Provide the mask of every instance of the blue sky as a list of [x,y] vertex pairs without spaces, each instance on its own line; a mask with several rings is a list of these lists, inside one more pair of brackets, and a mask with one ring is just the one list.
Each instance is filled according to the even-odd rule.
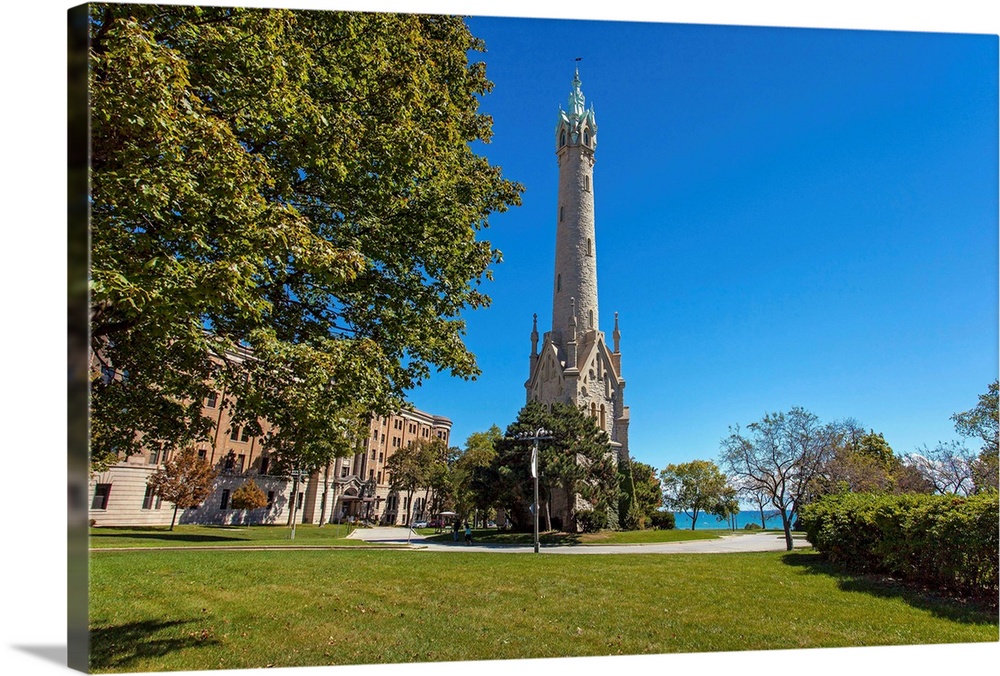
[[802,405],[826,421],[851,417],[883,434],[898,454],[956,437],[949,415],[972,407],[997,374],[997,38],[983,35],[473,17],[467,23],[488,47],[482,58],[496,89],[483,99],[482,110],[494,117],[494,141],[479,150],[526,188],[522,206],[492,218],[486,235],[505,255],[489,287],[493,307],[468,314],[468,341],[484,373],[475,383],[438,375],[411,396],[416,407],[453,418],[453,444],[495,423],[504,429],[524,403],[532,312],[539,313],[541,332],[549,328],[555,227],[557,174],[553,136],[558,107],[565,104],[577,56],[587,104],[594,104],[599,130],[594,179],[601,328],[610,335],[615,310],[620,313],[626,402],[631,408],[630,446],[634,458],[658,466],[699,458],[714,459],[730,426],[758,421],[765,413]]

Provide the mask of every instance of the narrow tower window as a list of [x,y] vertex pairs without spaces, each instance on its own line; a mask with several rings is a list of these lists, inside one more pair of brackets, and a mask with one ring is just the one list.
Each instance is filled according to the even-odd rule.
[[561,274],[557,274],[557,292],[561,291]]
[[593,255],[592,248],[592,241],[589,237],[587,240],[587,253],[588,257]]
[[584,176],[584,191],[586,192],[590,192],[590,177],[588,176]]
[[589,147],[590,143],[590,138],[589,131],[585,131],[584,134],[584,144]]
[[588,324],[589,324],[588,328],[594,328],[594,317],[593,310],[589,310],[588,313]]
[[560,147],[565,146],[566,142],[566,135],[565,131],[562,131],[560,135]]
[[559,210],[559,221],[563,223],[564,217],[564,207],[560,205]]
[[606,430],[606,415],[605,406],[602,404],[600,408],[600,426],[602,430]]

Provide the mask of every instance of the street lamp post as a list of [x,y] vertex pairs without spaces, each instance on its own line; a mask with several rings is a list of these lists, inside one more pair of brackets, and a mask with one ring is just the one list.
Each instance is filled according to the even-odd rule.
[[292,524],[289,539],[295,540],[295,532],[297,516],[296,511],[296,506],[298,499],[298,489],[301,478],[307,475],[307,471],[297,468],[289,472],[293,478],[292,504],[291,508]]
[[516,435],[516,439],[531,440],[533,444],[531,462],[531,469],[534,485],[534,502],[532,512],[533,512],[534,532],[534,553],[539,554],[539,498],[538,475],[538,452],[539,448],[538,443],[541,440],[549,440],[553,438],[552,433],[544,428],[538,428],[533,434],[525,432]]

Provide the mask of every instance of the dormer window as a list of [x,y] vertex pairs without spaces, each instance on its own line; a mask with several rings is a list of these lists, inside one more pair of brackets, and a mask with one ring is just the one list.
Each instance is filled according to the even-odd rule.
[[565,130],[563,130],[560,135],[560,147],[565,146],[566,144],[566,134]]
[[590,144],[590,139],[589,130],[585,130],[583,140],[584,138],[584,145],[588,146],[589,148]]

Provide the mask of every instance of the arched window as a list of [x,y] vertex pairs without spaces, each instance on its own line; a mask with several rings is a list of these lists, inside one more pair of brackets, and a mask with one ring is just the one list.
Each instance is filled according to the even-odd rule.
[[565,130],[563,130],[560,135],[560,147],[565,146],[566,142],[566,135]]
[[606,419],[605,421],[606,415],[605,406],[602,404],[600,408],[600,426],[602,430],[606,430]]
[[584,135],[584,144],[589,147],[590,143],[590,139],[589,130],[585,130]]
[[588,313],[588,328],[594,328],[594,317],[593,310],[589,310]]
[[584,191],[589,192],[590,190],[590,177],[588,176],[584,176]]
[[597,416],[597,408],[596,403],[592,403],[591,406],[591,417],[596,418]]

